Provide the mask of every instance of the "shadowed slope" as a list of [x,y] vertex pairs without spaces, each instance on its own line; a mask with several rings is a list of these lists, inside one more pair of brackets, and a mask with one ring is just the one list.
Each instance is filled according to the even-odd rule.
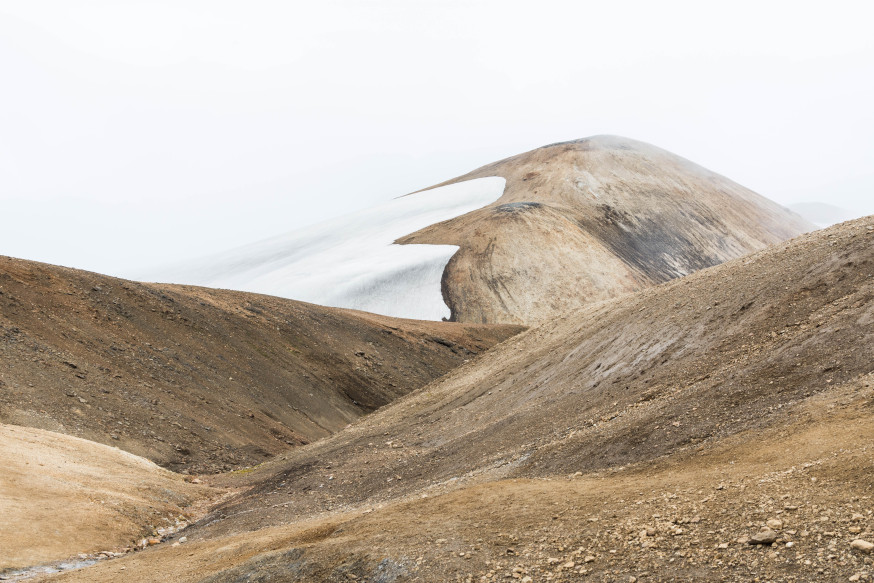
[[177,470],[213,471],[251,465],[283,450],[328,435],[352,421],[435,378],[519,330],[513,327],[481,327],[397,319],[246,293],[177,286],[142,284],[66,268],[0,257],[0,422],[50,429],[118,446]]

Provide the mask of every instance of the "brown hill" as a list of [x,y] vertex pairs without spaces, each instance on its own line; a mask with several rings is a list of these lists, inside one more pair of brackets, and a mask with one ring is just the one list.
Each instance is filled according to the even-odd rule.
[[323,437],[398,397],[434,379],[520,330],[516,327],[489,327],[394,319],[253,294],[180,286],[141,284],[87,272],[0,257],[0,422],[60,431],[122,448],[179,471],[208,472],[253,465],[285,449]]
[[[854,539],[873,539],[874,449],[866,438],[874,428],[874,366],[871,359],[874,334],[874,217],[834,227],[630,296],[585,307],[519,335],[481,357],[328,438],[284,454],[244,476],[216,476],[215,484],[251,485],[250,491],[223,505],[187,532],[188,547],[161,547],[58,580],[111,581],[122,565],[143,581],[243,581],[256,576],[270,581],[486,581],[503,579],[573,581],[592,574],[603,581],[703,580],[843,581],[870,572],[870,556],[850,545]],[[774,530],[774,546],[754,546],[746,542],[768,520]]]
[[485,208],[427,228],[403,238],[397,242],[448,244],[461,246],[443,273],[443,295],[455,321],[529,323],[546,320],[571,308],[635,291],[732,259],[815,228],[790,211],[721,176],[652,145],[614,136],[599,136],[547,146],[500,161],[436,186],[496,175],[506,179],[506,189],[499,200]]

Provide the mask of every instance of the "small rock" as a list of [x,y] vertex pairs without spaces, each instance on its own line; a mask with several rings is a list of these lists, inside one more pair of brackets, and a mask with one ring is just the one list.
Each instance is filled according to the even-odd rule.
[[855,582],[860,580],[861,579],[861,575],[857,573],[857,574],[852,575],[849,579],[850,582]]
[[584,560],[584,563],[590,563],[595,561],[595,557],[591,555],[587,555],[583,560]]
[[561,566],[566,569],[571,569],[575,567],[575,563],[572,561],[568,561]]
[[778,539],[778,534],[770,528],[766,528],[758,533],[752,535],[747,542],[752,545],[769,545],[774,543]]
[[781,520],[777,519],[769,519],[766,523],[768,527],[769,528],[773,530],[781,530],[783,527],[783,523]]
[[865,553],[871,553],[874,548],[874,543],[872,543],[862,539],[855,539],[850,544],[851,548],[861,551]]
[[152,537],[147,540],[148,547],[149,546],[153,546],[159,544],[160,544],[161,540],[157,538]]
[[851,521],[857,522],[865,520],[865,516],[859,513],[854,513],[851,518]]
[[183,543],[187,542],[187,540],[188,540],[186,536],[183,536],[179,538],[178,542]]
[[721,543],[717,545],[717,549],[725,549],[729,548],[729,543]]
[[531,576],[524,576],[521,580],[522,583],[532,583],[533,580]]

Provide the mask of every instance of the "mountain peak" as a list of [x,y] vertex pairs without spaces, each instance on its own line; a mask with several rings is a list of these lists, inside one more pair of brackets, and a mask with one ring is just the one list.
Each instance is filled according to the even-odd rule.
[[481,323],[531,324],[568,309],[652,286],[784,240],[814,228],[794,213],[719,175],[655,146],[620,136],[600,135],[544,146],[482,167],[441,184],[391,200],[386,204],[222,254],[159,276],[170,281],[260,292],[332,306],[359,309],[393,316]]

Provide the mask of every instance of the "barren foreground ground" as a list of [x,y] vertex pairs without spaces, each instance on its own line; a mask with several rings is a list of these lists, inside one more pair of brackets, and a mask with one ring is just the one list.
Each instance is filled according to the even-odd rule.
[[241,490],[191,527],[146,550],[54,578],[66,581],[550,581],[863,581],[871,578],[874,519],[872,351],[874,330],[874,220],[869,218],[837,226],[634,295],[580,309],[527,331],[332,436],[291,451],[246,472],[210,477],[211,486]]
[[[850,548],[851,540],[872,538],[872,467],[874,452],[869,436],[874,432],[874,398],[868,376],[781,413],[785,424],[770,430],[744,432],[718,445],[668,456],[657,463],[587,474],[535,479],[501,480],[386,504],[314,518],[294,524],[185,543],[176,547],[167,545],[58,578],[64,581],[118,581],[130,576],[139,581],[623,581],[831,581],[864,580],[874,573],[871,556]],[[746,541],[770,522],[778,536],[772,546],[751,545]]]

